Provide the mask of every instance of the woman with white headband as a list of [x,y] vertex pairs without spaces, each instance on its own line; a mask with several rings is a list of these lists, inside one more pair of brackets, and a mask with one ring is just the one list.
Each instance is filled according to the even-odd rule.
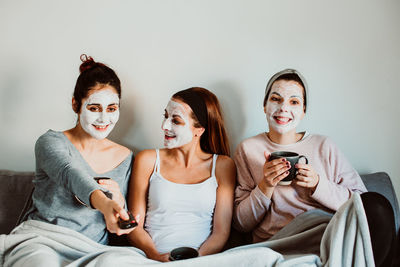
[[232,215],[235,180],[236,173],[234,163],[229,157],[229,147],[219,103],[215,95],[204,88],[194,87],[179,92],[173,95],[166,108],[162,125],[162,129],[164,133],[164,149],[146,150],[139,153],[135,159],[129,191],[129,208],[134,214],[138,214],[145,219],[128,237],[133,244],[145,252],[148,258],[160,261],[168,261],[170,251],[178,247],[191,247],[197,249],[200,256],[212,254],[221,251],[229,236]]
[[[237,167],[237,174],[238,184],[236,188],[235,197],[234,225],[238,230],[252,233],[253,242],[261,242],[271,238],[300,214],[315,209],[319,209],[329,212],[336,212],[353,194],[367,192],[359,175],[336,146],[332,140],[325,136],[296,131],[297,127],[305,115],[307,104],[307,85],[303,76],[297,71],[293,69],[285,69],[272,76],[267,85],[263,103],[269,130],[243,141],[238,147],[233,158]],[[300,162],[295,165],[297,172],[294,180],[289,185],[280,182],[290,174],[291,163],[284,158],[270,159],[271,153],[277,151],[290,151],[307,157],[308,163]],[[378,208],[374,205],[382,202],[390,214],[390,203],[381,195],[368,193],[361,195],[368,217],[376,217]],[[370,227],[375,260],[378,265],[387,260],[387,246],[381,246],[374,236],[390,237],[390,233],[377,233],[374,228],[380,227]],[[390,218],[386,224],[390,230]],[[384,252],[377,252],[380,248]]]

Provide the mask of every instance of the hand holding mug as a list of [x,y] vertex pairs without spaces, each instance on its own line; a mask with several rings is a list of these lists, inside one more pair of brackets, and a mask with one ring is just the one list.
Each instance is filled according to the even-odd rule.
[[169,254],[169,260],[172,261],[183,260],[198,257],[199,255],[198,251],[196,249],[189,247],[180,247],[173,249]]
[[297,185],[302,187],[309,188],[314,192],[318,184],[319,180],[319,176],[314,170],[311,165],[297,163],[295,167],[298,169],[297,173],[296,178],[293,182]]
[[272,153],[271,154],[269,158],[271,162],[275,160],[282,160],[284,159],[291,164],[287,165],[291,168],[288,169],[288,173],[284,178],[280,180],[279,184],[282,185],[290,185],[295,178],[296,179],[298,162],[299,162],[301,158],[305,160],[305,164],[301,164],[304,165],[308,164],[308,160],[306,156],[302,155],[297,154],[299,153],[284,151],[277,151]]
[[264,155],[266,159],[265,163],[263,167],[263,178],[258,185],[260,189],[267,197],[271,198],[274,189],[280,181],[288,176],[291,166],[290,162],[283,158],[275,159],[271,160],[271,155],[264,151]]
[[266,157],[266,161],[263,168],[264,178],[265,181],[268,186],[274,187],[283,179],[288,176],[291,166],[290,162],[285,159],[287,158],[278,158],[272,159],[270,154],[266,152],[264,152],[264,156]]

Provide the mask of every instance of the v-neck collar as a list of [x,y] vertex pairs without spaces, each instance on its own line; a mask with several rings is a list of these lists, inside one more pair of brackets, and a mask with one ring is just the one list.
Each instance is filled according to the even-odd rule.
[[99,176],[105,176],[110,173],[114,172],[116,170],[126,161],[131,157],[132,153],[132,151],[130,151],[129,155],[114,168],[110,170],[103,173],[98,173],[93,170],[93,169],[85,159],[80,152],[71,141],[65,134],[64,132],[59,132],[66,140],[68,144],[72,147],[72,149],[76,155],[77,153],[78,157],[80,157],[82,163],[83,161],[85,165],[88,170],[92,173],[94,177]]

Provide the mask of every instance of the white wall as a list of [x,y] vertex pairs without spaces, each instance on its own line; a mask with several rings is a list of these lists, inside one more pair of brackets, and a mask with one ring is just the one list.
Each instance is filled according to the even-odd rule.
[[189,0],[105,1],[34,1],[0,0],[0,7],[0,134],[0,169],[34,170],[33,148],[36,139],[48,129],[63,130],[73,127],[76,119],[70,104],[80,62],[79,55],[84,52],[109,65],[117,71],[123,83],[122,116],[111,138],[137,151],[162,145],[160,126],[164,108],[173,92],[193,86],[203,86],[213,91],[222,102],[233,149],[243,139],[265,130],[266,123],[262,108],[262,99],[267,80],[274,73],[286,67],[298,68],[307,79],[310,87],[310,96],[307,117],[300,127],[315,133],[329,135],[338,145],[360,173],[387,171],[392,178],[399,196],[400,192],[399,132],[400,126],[398,103],[400,99],[399,77],[400,73],[400,2],[396,0],[323,1],[319,0],[295,1],[244,1],[221,0],[193,1]]

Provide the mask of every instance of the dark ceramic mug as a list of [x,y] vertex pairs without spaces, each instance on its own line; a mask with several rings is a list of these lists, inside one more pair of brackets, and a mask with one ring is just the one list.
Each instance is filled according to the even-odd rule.
[[269,160],[270,161],[280,158],[286,158],[286,160],[290,162],[291,166],[290,170],[289,171],[289,175],[279,182],[280,185],[290,185],[293,179],[295,179],[297,170],[296,170],[295,166],[299,161],[302,158],[306,159],[305,160],[305,164],[308,164],[308,160],[306,156],[302,155],[299,155],[298,153],[286,151],[278,151],[271,153]]
[[193,248],[189,247],[181,247],[173,249],[170,253],[169,260],[171,261],[188,259],[198,257],[199,254],[197,250]]

